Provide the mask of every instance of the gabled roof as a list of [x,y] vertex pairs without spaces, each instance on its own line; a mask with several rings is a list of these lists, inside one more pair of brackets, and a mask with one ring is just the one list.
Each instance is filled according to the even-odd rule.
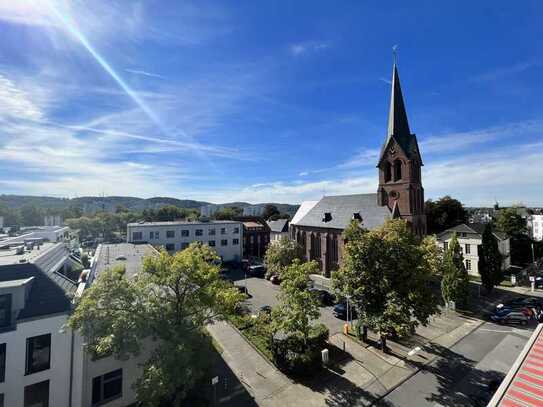
[[279,220],[267,221],[267,223],[271,231],[277,233],[282,233],[288,231],[288,219],[277,219]]
[[[304,215],[296,224],[300,226],[306,226],[337,229],[345,229],[353,219],[354,213],[359,213],[362,218],[362,223],[365,228],[373,229],[382,225],[386,220],[391,218],[391,214],[387,206],[379,206],[377,202],[377,194],[357,194],[355,195],[325,196]],[[323,222],[326,213],[330,213],[331,219],[327,222]]]
[[312,208],[320,201],[303,201],[294,216],[291,220],[290,225],[296,225]]
[[399,76],[396,64],[394,64],[393,68],[391,92],[387,132],[387,136],[382,147],[379,161],[381,161],[387,148],[393,139],[398,144],[408,158],[420,158],[416,136],[411,134],[401,88]]
[[[438,237],[441,237],[445,235],[450,234],[454,232],[459,233],[463,233],[476,234],[482,236],[483,233],[486,226],[484,223],[470,223],[466,224],[461,224],[454,227],[448,229],[440,233],[439,233]],[[499,240],[506,240],[507,236],[497,231],[493,230],[493,235]]]

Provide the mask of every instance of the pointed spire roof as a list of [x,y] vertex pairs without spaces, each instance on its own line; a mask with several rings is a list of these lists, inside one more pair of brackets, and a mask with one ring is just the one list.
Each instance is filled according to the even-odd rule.
[[391,139],[394,139],[408,157],[416,156],[419,154],[415,135],[411,134],[408,121],[397,67],[395,62],[393,68],[391,90],[391,95],[386,139],[381,151],[380,160],[382,159],[386,149],[389,144]]

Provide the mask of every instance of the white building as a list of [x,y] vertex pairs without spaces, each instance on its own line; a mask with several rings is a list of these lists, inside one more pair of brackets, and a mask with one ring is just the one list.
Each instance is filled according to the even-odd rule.
[[261,216],[263,213],[265,208],[264,205],[250,205],[243,208],[243,216]]
[[288,219],[280,219],[273,221],[266,221],[270,229],[270,242],[278,241],[284,236],[288,237],[289,233],[288,232],[289,223]]
[[18,235],[1,241],[2,246],[18,244],[23,244],[27,241],[36,241],[41,240],[51,242],[62,242],[69,238],[69,228],[60,226],[34,226],[32,227],[24,227],[20,229],[20,234]]
[[62,226],[63,222],[62,217],[59,215],[47,215],[45,216],[44,217],[44,226]]
[[157,246],[163,246],[168,252],[173,252],[185,249],[191,243],[197,241],[208,245],[214,249],[223,261],[240,261],[242,257],[243,227],[242,223],[237,221],[220,221],[195,221],[153,222],[131,223],[127,224],[127,239],[128,243],[147,243]]
[[[437,235],[438,244],[446,251],[455,232],[464,258],[464,264],[469,274],[474,275],[479,275],[478,264],[479,266],[479,251],[482,244],[482,236],[486,225],[481,223],[471,223],[467,224],[462,224],[449,229]],[[498,248],[503,258],[502,263],[502,269],[506,270],[511,266],[510,257],[510,239],[502,234],[494,231],[493,234],[498,244]]]
[[[132,356],[125,360],[119,360],[112,356],[95,358],[83,349],[84,339],[76,333],[74,343],[72,394],[72,406],[86,406],[107,405],[107,407],[125,407],[136,403],[136,393],[132,386],[141,375],[142,371],[140,366],[149,356],[152,349],[152,341],[148,341],[148,346],[136,357]],[[157,251],[151,245],[138,245],[123,243],[121,244],[113,244],[99,245],[93,259],[91,269],[86,282],[80,284],[77,295],[81,295],[106,269],[120,265],[125,268],[127,277],[131,278],[141,270],[143,257],[156,255]]]
[[69,388],[71,371],[72,333],[62,329],[68,318],[71,308],[71,299],[78,285],[61,273],[70,254],[63,244],[45,243],[41,248],[19,254],[13,249],[2,250],[0,258],[0,405],[7,407],[46,406],[68,406],[70,397]]
[[533,240],[539,241],[543,241],[543,215],[541,214],[534,215],[536,214],[532,215],[531,216],[528,225],[530,229],[529,231],[531,236]]

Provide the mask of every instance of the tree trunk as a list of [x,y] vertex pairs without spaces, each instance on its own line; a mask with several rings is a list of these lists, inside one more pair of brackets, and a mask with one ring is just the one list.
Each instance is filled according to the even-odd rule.
[[368,328],[365,324],[363,327],[362,334],[362,340],[363,342],[367,342],[368,336]]

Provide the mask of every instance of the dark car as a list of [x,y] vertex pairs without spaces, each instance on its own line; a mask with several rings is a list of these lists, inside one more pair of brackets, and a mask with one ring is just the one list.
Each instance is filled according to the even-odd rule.
[[528,325],[529,318],[525,312],[507,309],[498,311],[490,317],[491,320],[500,324],[513,324]]
[[541,309],[541,300],[533,297],[517,297],[497,305],[495,310],[506,309],[511,309],[515,310],[520,309],[527,307]]
[[[332,312],[335,317],[342,319],[347,319],[347,306],[346,302],[341,302],[337,304],[334,307]],[[352,319],[356,318],[356,312],[352,306],[349,306],[349,315],[350,319]]]
[[329,306],[334,305],[334,295],[325,290],[313,288],[309,290],[315,295],[321,306]]
[[266,269],[264,265],[253,265],[249,267],[248,272],[251,276],[258,277],[264,277],[265,273],[266,273]]

